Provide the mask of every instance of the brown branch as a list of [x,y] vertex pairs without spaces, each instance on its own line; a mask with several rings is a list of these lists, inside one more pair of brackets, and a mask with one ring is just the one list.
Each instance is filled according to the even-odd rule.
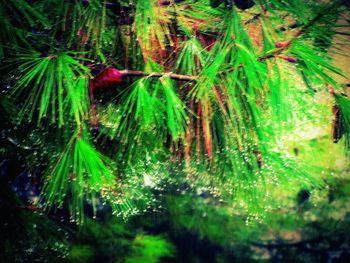
[[172,79],[180,81],[195,81],[199,78],[197,76],[183,75],[172,73],[166,73],[152,72],[150,73],[142,71],[130,70],[121,70],[120,73],[121,73],[123,77],[135,77],[139,76],[152,77],[158,78],[166,76]]

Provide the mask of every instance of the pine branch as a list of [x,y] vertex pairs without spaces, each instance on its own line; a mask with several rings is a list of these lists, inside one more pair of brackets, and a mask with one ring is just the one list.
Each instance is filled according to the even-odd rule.
[[280,42],[276,43],[276,48],[269,51],[264,55],[259,57],[258,60],[261,61],[275,56],[278,55],[283,51],[289,48],[294,41],[302,35],[303,35],[308,32],[310,28],[314,25],[323,17],[328,14],[333,9],[339,6],[340,3],[341,5],[343,1],[336,1],[333,5],[327,8],[323,8],[325,9],[317,15],[300,29],[294,35],[290,40],[284,42]]

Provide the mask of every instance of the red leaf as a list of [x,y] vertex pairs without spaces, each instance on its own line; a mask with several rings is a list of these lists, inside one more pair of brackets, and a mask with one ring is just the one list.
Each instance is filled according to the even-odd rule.
[[92,82],[92,87],[93,91],[102,90],[112,86],[120,84],[122,81],[122,73],[118,70],[114,68],[108,68],[104,70],[93,79],[91,80]]

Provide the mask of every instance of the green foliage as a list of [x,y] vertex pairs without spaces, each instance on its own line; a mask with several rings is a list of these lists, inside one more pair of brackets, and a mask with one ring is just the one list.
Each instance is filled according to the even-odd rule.
[[291,53],[302,60],[304,74],[308,71],[313,73],[315,77],[317,77],[333,86],[337,86],[337,82],[335,81],[330,73],[334,73],[339,75],[343,75],[342,74],[341,70],[332,65],[330,58],[330,56],[325,53],[320,55],[318,50],[308,46],[303,42],[295,41],[291,49]]
[[84,199],[87,194],[92,201],[93,210],[95,215],[96,195],[105,196],[113,191],[116,187],[116,182],[113,173],[113,164],[111,160],[103,156],[93,148],[88,140],[88,136],[85,131],[78,130],[73,136],[66,148],[58,158],[52,169],[46,178],[46,183],[43,189],[43,197],[45,201],[45,206],[50,207],[54,204],[61,208],[67,195],[70,197],[70,205],[72,220],[82,223],[84,216]]
[[[181,232],[181,230],[186,229],[187,231],[197,233],[200,239],[207,239],[216,244],[219,244],[225,246],[231,242],[244,243],[255,235],[259,235],[258,225],[252,224],[248,229],[246,226],[246,220],[242,217],[232,217],[232,211],[222,203],[220,204],[219,200],[213,200],[209,195],[208,199],[198,198],[198,196],[188,194],[184,196],[167,196],[166,203],[169,210],[169,217],[176,219],[172,221],[172,226],[175,230],[175,232]],[[203,192],[204,195],[209,193]]]
[[70,252],[70,256],[74,262],[88,262],[92,260],[90,259],[94,256],[93,249],[91,246],[85,245],[77,245],[73,246]]
[[75,54],[64,52],[57,55],[51,55],[44,58],[40,53],[29,51],[18,56],[16,60],[18,67],[22,74],[21,78],[17,81],[15,86],[11,92],[11,95],[16,96],[17,100],[21,95],[21,98],[25,97],[25,101],[20,114],[21,119],[25,114],[31,121],[34,117],[34,113],[38,114],[39,123],[43,117],[48,117],[52,123],[58,122],[59,128],[72,117],[73,117],[79,126],[87,113],[89,104],[88,91],[86,88],[87,84],[88,68],[84,66],[71,56]]
[[171,41],[171,39],[166,36],[170,34],[166,24],[161,20],[167,18],[160,16],[156,9],[161,8],[157,6],[156,2],[149,0],[136,0],[135,25],[134,23],[135,28],[136,36],[142,49],[143,54],[146,59],[149,55],[149,53],[154,46],[158,45],[161,49],[165,49],[166,41]]
[[8,51],[14,47],[11,45],[19,45],[23,44],[26,46],[30,46],[30,42],[25,38],[28,37],[26,30],[24,30],[23,26],[33,26],[37,25],[44,26],[48,26],[50,22],[48,18],[25,0],[20,0],[8,1],[2,0],[0,6],[0,18],[2,22],[0,26],[0,61],[4,59],[7,55]]
[[[70,49],[76,45],[77,36],[80,40],[82,42],[78,44],[78,50],[84,53],[91,58],[98,58],[101,62],[105,62],[106,58],[103,52],[107,44],[113,41],[113,36],[110,36],[107,27],[107,11],[105,3],[101,1],[95,0],[90,2],[89,4],[85,9],[81,2],[76,1],[73,7],[73,11],[68,13],[70,8],[66,6],[66,16],[63,27],[73,26],[74,27],[67,38],[68,42],[67,45]],[[85,46],[89,46],[88,50]]]
[[131,238],[133,237],[133,233],[128,229],[126,224],[112,219],[108,220],[104,223],[87,219],[85,223],[81,227],[78,233],[76,233],[74,242],[71,244],[70,253],[70,260],[74,262],[93,262],[97,261],[112,262],[123,262],[123,260],[127,255],[131,248],[132,243]]
[[183,46],[179,55],[177,59],[176,65],[175,67],[180,73],[190,75],[198,75],[202,68],[205,63],[205,57],[207,53],[202,45],[198,39],[194,37],[192,37],[183,43]]
[[160,262],[161,257],[171,257],[173,253],[174,248],[173,248],[172,244],[163,237],[159,236],[141,235],[137,235],[133,241],[131,249],[131,256],[128,257],[125,262],[128,263],[135,263],[140,262],[155,263]]

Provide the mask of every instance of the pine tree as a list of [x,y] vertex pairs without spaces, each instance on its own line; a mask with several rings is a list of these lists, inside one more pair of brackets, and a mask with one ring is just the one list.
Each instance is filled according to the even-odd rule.
[[[107,203],[116,215],[126,217],[149,209],[154,201],[154,189],[176,185],[182,185],[218,197],[226,203],[236,203],[254,213],[269,204],[268,192],[276,186],[288,187],[292,180],[306,187],[319,187],[324,182],[313,175],[318,172],[316,165],[291,156],[286,142],[293,131],[307,120],[321,126],[331,121],[333,142],[342,142],[349,150],[350,128],[350,102],[343,84],[337,81],[337,76],[345,76],[343,72],[332,64],[330,51],[341,26],[337,21],[349,12],[347,1],[267,0],[256,1],[208,0],[165,1],[155,0],[83,1],[27,0],[3,1],[0,6],[1,27],[0,48],[2,93],[1,100],[4,145],[1,149],[3,156],[16,153],[24,158],[28,169],[36,172],[41,191],[38,199],[34,200],[35,209],[69,209],[72,220],[82,223],[89,206],[95,216],[99,206]],[[332,103],[334,116],[330,119]],[[324,97],[328,102],[325,108]]]

